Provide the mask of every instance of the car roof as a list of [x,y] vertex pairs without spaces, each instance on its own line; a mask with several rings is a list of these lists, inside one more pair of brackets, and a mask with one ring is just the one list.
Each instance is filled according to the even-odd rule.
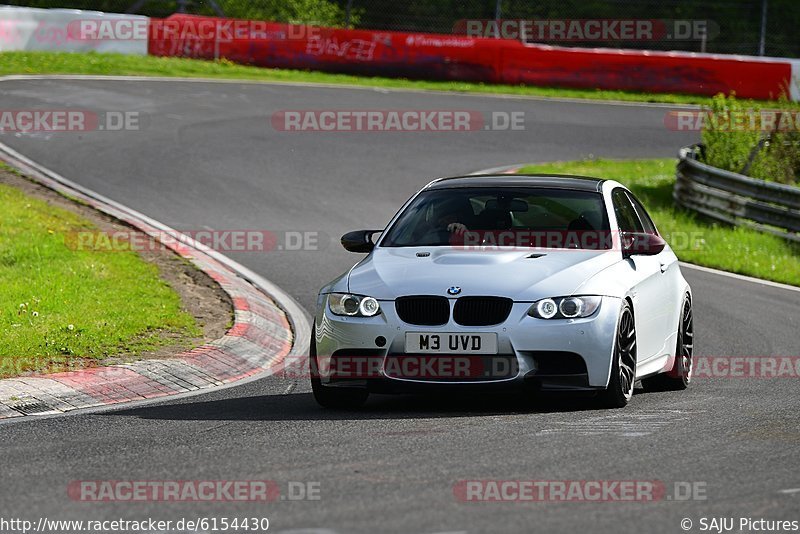
[[432,190],[473,187],[536,187],[598,192],[602,191],[602,185],[606,180],[597,178],[573,175],[545,174],[484,174],[478,175],[459,176],[440,178],[427,185],[426,190]]

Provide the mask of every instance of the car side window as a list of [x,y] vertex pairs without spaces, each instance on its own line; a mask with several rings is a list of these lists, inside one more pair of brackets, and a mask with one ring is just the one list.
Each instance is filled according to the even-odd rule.
[[627,232],[644,232],[644,228],[634,207],[627,195],[624,189],[618,188],[612,192],[612,201],[620,231]]
[[632,193],[628,192],[627,196],[628,196],[636,211],[643,226],[645,232],[655,235],[659,235],[656,226],[647,212],[641,203]]

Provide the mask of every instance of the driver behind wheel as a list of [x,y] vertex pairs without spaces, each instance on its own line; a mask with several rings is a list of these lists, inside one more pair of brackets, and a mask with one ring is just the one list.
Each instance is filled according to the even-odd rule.
[[452,234],[461,235],[469,229],[467,225],[473,221],[474,213],[468,199],[461,197],[452,197],[433,205],[432,216],[429,220],[432,224],[433,228],[443,230]]

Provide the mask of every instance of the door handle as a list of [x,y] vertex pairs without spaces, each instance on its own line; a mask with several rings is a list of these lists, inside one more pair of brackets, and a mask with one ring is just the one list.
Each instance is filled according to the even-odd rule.
[[661,273],[665,273],[669,268],[669,264],[665,263],[660,263],[660,269]]

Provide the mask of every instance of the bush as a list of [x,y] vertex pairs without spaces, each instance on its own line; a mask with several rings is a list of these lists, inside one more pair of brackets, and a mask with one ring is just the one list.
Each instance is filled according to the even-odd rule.
[[[278,0],[253,2],[248,0],[217,0],[218,5],[224,12],[226,17],[241,19],[264,20],[302,24],[313,24],[330,27],[339,27],[345,24],[345,11],[337,4],[327,0]],[[357,21],[351,13],[351,24]]]
[[[255,20],[266,20],[278,22],[305,23],[336,27],[345,25],[345,9],[334,0],[216,0],[217,5],[221,8],[226,17]],[[153,17],[164,18],[177,11],[182,3],[188,13],[207,15],[218,15],[211,5],[203,0],[188,0],[183,3],[176,0],[148,0],[139,5],[133,0],[1,0],[0,4],[5,4],[44,8],[69,8],[115,12],[126,12],[133,6],[137,6],[136,13]],[[351,15],[351,25],[359,22],[360,9],[354,9]]]
[[[790,184],[800,184],[800,133],[794,120],[800,113],[784,98],[778,101],[777,105],[762,109],[749,102],[738,101],[733,94],[727,97],[721,93],[713,98],[710,108],[703,108],[705,113],[701,140],[705,146],[704,162],[715,167],[761,179]],[[767,117],[775,117],[777,112],[779,117],[775,124],[787,126],[772,129],[761,122]],[[790,117],[789,121],[781,122]]]
[[755,178],[770,180],[793,185],[800,185],[800,133],[793,131],[791,132],[781,132],[772,134],[754,160],[750,170],[749,175]]

